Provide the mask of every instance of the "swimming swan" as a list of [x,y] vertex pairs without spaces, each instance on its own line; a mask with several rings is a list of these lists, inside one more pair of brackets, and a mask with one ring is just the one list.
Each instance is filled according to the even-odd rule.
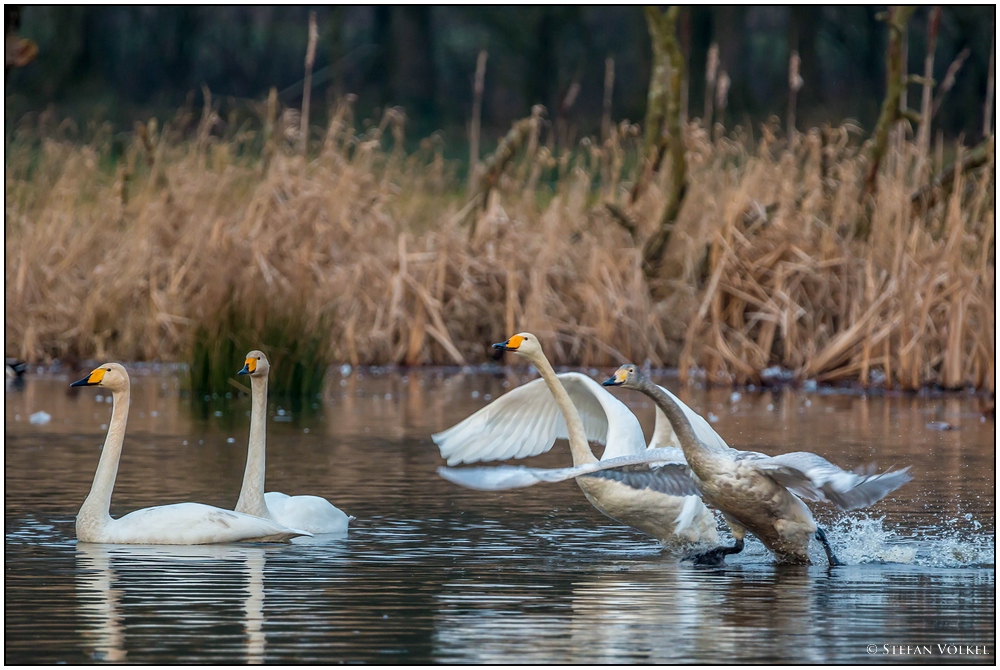
[[130,381],[124,366],[112,363],[103,365],[70,386],[100,386],[112,391],[113,405],[112,417],[91,490],[77,515],[76,531],[79,542],[125,544],[166,544],[185,545],[251,541],[285,541],[310,533],[283,526],[271,520],[196,503],[180,503],[136,510],[118,519],[110,518],[110,503],[123,444],[130,399]]
[[277,492],[264,493],[265,472],[267,389],[269,362],[263,353],[255,350],[247,354],[244,367],[237,374],[250,376],[252,409],[247,463],[236,511],[274,520],[286,526],[300,528],[314,534],[346,533],[349,521],[355,518],[346,514],[321,497],[308,495],[292,496]]
[[805,452],[794,452],[771,457],[761,453],[734,450],[722,441],[707,440],[693,428],[679,401],[671,394],[653,383],[632,364],[622,365],[604,384],[636,389],[651,398],[668,417],[678,437],[695,481],[705,500],[722,511],[736,539],[735,547],[714,549],[700,557],[703,562],[720,561],[727,554],[739,553],[743,548],[745,534],[748,530],[758,537],[782,563],[810,563],[808,552],[809,538],[814,534],[822,544],[831,565],[839,564],[821,528],[817,526],[809,509],[798,496],[811,501],[829,501],[844,511],[870,505],[912,479],[907,468],[876,474],[870,469],[853,473],[845,471],[816,454]]
[[[450,465],[466,462],[524,457],[547,452],[558,437],[568,438],[575,468],[564,469],[561,477],[546,479],[552,470],[506,466],[490,468],[438,469],[443,477],[461,485],[484,490],[495,490],[574,477],[589,501],[604,514],[659,539],[671,548],[693,544],[717,544],[716,518],[703,504],[686,472],[681,449],[666,447],[647,450],[639,422],[628,408],[589,377],[576,373],[556,375],[534,335],[522,332],[493,347],[519,354],[535,365],[542,378],[507,393],[453,427],[431,436]],[[669,443],[673,435],[665,418],[658,421],[651,447]],[[587,438],[607,445],[601,462],[593,455]],[[611,462],[620,466],[638,462],[638,467],[607,471],[594,466]],[[651,469],[649,453],[656,452],[660,468]]]

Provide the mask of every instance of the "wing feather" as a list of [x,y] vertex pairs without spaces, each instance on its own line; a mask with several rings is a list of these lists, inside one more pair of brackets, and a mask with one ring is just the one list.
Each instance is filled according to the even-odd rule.
[[615,480],[632,488],[640,490],[647,489],[668,495],[681,497],[690,495],[701,496],[689,474],[689,469],[686,465],[676,464],[669,464],[660,467],[649,469],[609,469],[593,473],[585,476]]
[[503,490],[530,486],[541,483],[553,483],[596,472],[627,466],[641,465],[687,467],[682,454],[679,461],[677,455],[680,450],[666,448],[664,449],[649,449],[641,454],[617,457],[583,465],[563,468],[534,468],[523,466],[502,465],[459,468],[439,467],[437,471],[442,478],[465,487],[480,490]]
[[[554,397],[543,379],[537,379],[508,392],[452,427],[433,435],[432,439],[449,465],[535,456],[550,450],[556,439],[568,437],[568,430]],[[645,447],[640,424],[628,408],[593,379],[579,373],[562,373],[558,377],[577,408],[589,440],[608,445],[603,457],[610,458],[641,452]]]
[[899,470],[876,473],[872,465],[853,472],[845,471],[822,457],[808,452],[792,452],[772,457],[758,455],[743,458],[756,468],[793,492],[808,500],[830,502],[843,510],[855,509],[873,504],[912,479],[908,467]]

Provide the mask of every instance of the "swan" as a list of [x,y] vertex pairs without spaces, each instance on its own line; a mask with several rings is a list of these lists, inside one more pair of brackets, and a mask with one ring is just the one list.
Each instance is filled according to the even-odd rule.
[[314,534],[347,533],[349,521],[355,518],[346,514],[321,497],[309,495],[291,496],[277,492],[264,493],[265,470],[267,390],[269,363],[263,352],[255,350],[247,354],[244,367],[237,374],[250,376],[252,401],[248,455],[241,491],[235,511],[274,520],[283,525],[302,529]]
[[[557,437],[568,438],[574,464],[571,474],[547,481],[545,469],[516,467],[438,469],[443,478],[473,488],[492,490],[522,486],[524,476],[532,483],[574,478],[590,502],[605,515],[657,538],[669,548],[718,543],[715,517],[704,505],[687,473],[680,448],[668,446],[673,437],[669,422],[660,416],[648,451],[637,419],[627,407],[589,377],[575,372],[556,375],[533,334],[520,333],[492,347],[521,355],[535,365],[542,377],[505,394],[456,425],[431,437],[449,465],[478,461],[527,457],[548,451]],[[594,456],[587,438],[607,445],[601,462]],[[596,467],[599,462],[625,466],[637,461],[637,468],[606,470]],[[660,467],[652,470],[646,451],[658,454]]]
[[75,382],[71,386],[101,386],[111,391],[113,400],[112,416],[92,487],[77,516],[76,532],[79,542],[122,544],[163,544],[186,545],[250,541],[284,541],[311,533],[282,526],[274,521],[198,503],[180,503],[137,510],[117,519],[110,517],[110,504],[125,434],[130,398],[130,380],[125,368],[119,364],[109,363],[96,368],[86,377]]
[[845,471],[814,453],[796,452],[773,456],[730,448],[724,441],[705,439],[704,434],[694,428],[680,401],[664,389],[654,384],[632,364],[622,365],[604,384],[637,390],[651,398],[668,417],[677,435],[698,489],[707,502],[722,511],[734,535],[735,546],[712,549],[699,557],[700,562],[721,562],[725,555],[742,552],[746,531],[756,535],[781,563],[809,564],[808,543],[814,534],[821,543],[831,566],[840,564],[833,552],[822,528],[817,525],[809,509],[800,499],[831,502],[843,511],[871,505],[912,479],[908,468],[876,474],[872,468],[852,473]]

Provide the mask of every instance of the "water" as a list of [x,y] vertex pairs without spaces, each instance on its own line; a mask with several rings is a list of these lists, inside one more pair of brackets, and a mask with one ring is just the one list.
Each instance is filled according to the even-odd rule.
[[[774,453],[806,449],[847,467],[874,460],[882,467],[912,465],[915,480],[869,510],[844,514],[822,504],[813,506],[845,568],[777,566],[755,540],[723,570],[698,569],[663,557],[656,542],[595,512],[572,481],[497,494],[463,490],[435,476],[441,462],[429,435],[459,420],[528,377],[452,370],[398,373],[334,369],[322,399],[295,408],[271,401],[268,429],[268,490],[322,495],[356,517],[346,538],[312,544],[148,547],[77,544],[72,524],[91,483],[111,408],[94,388],[67,395],[69,376],[32,375],[23,392],[5,394],[5,659],[6,663],[161,662],[210,663],[270,662],[465,663],[743,662],[995,662],[994,513],[994,420],[982,420],[976,397],[867,397],[823,391],[810,393],[680,389],[679,396],[700,412],[717,416],[714,426],[732,446]],[[112,507],[114,517],[143,506],[191,500],[232,508],[237,500],[246,453],[249,400],[220,398],[194,404],[180,393],[180,378],[171,370],[135,368],[128,432]],[[651,431],[653,408],[641,395],[616,390]],[[533,463],[556,468],[571,461],[563,444]],[[44,424],[29,422],[41,410],[52,417]],[[955,430],[927,428],[934,421],[947,421]]]

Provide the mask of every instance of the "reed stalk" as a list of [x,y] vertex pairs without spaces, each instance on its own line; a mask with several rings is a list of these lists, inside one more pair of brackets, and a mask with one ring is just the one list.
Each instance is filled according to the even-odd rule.
[[[485,359],[485,346],[514,329],[535,331],[556,365],[615,365],[627,360],[679,366],[686,375],[704,374],[714,383],[759,383],[766,367],[783,366],[798,380],[881,380],[907,390],[928,384],[993,390],[995,337],[994,143],[965,150],[941,178],[924,185],[915,178],[918,146],[905,136],[888,143],[878,196],[871,204],[872,234],[864,243],[853,236],[867,167],[855,127],[802,130],[795,150],[772,152],[781,129],[765,126],[757,142],[735,134],[713,139],[709,127],[689,122],[685,132],[689,207],[680,208],[663,254],[663,295],[652,297],[644,274],[642,249],[670,198],[663,180],[655,180],[624,214],[635,228],[627,233],[604,205],[608,193],[623,193],[644,171],[642,131],[628,124],[612,126],[606,142],[587,140],[557,158],[548,151],[540,111],[516,124],[487,164],[476,198],[466,200],[456,165],[443,159],[439,138],[427,138],[413,154],[404,152],[402,115],[395,110],[366,130],[354,130],[349,101],[338,103],[319,156],[302,171],[297,118],[272,101],[260,103],[259,128],[230,127],[209,108],[210,136],[172,120],[125,140],[122,153],[108,131],[79,144],[48,134],[35,123],[15,127],[8,140],[5,162],[5,354],[36,362],[76,359],[188,361],[195,389],[224,389],[250,348],[266,350],[287,393],[314,393],[326,364],[475,364]],[[147,139],[155,156],[152,165],[140,159]],[[164,188],[149,186],[154,172],[162,175]],[[474,217],[474,236],[461,224]],[[911,196],[928,188],[918,207]]]

